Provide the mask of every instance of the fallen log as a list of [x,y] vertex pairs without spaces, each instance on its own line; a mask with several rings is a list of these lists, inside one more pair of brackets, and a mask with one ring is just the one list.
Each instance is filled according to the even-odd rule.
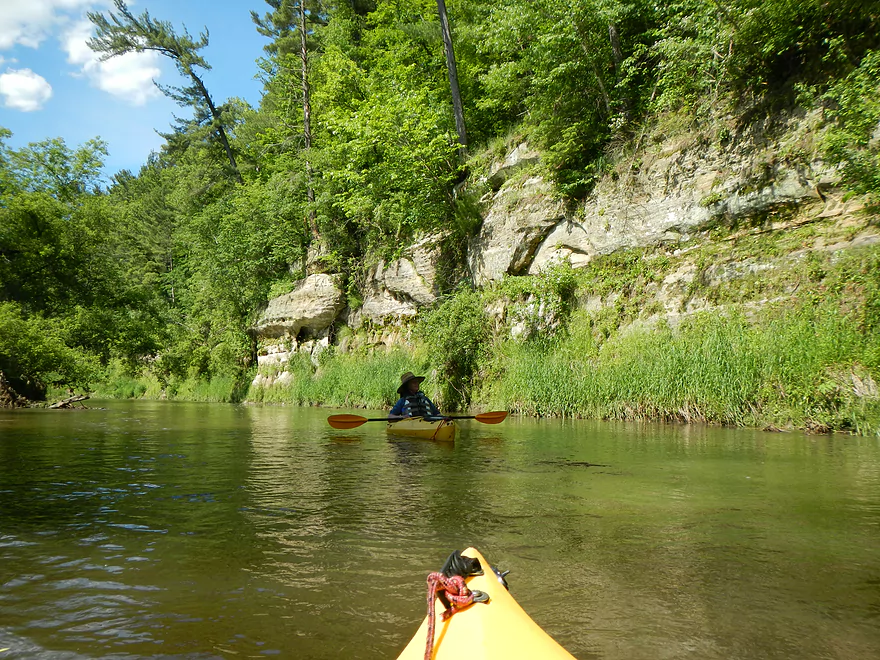
[[21,396],[14,390],[6,379],[2,371],[0,371],[0,408],[20,408],[27,407],[29,402],[25,397]]
[[73,404],[86,400],[90,398],[88,395],[75,395],[65,399],[57,402],[49,406],[50,409],[68,409],[73,407]]

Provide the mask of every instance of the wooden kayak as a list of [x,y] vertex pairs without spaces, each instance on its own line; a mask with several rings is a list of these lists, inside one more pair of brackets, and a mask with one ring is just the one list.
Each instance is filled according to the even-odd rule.
[[[442,615],[445,609],[439,598],[435,602],[435,618],[433,651],[430,657],[434,660],[536,660],[572,660],[573,656],[548,635],[540,626],[531,619],[510,594],[498,575],[475,548],[467,548],[461,556],[477,559],[484,571],[482,575],[474,575],[464,578],[468,588],[488,595],[488,602],[476,602],[456,612],[444,622]],[[418,631],[397,660],[425,660],[428,625],[427,616]]]
[[435,420],[426,420],[420,417],[414,417],[388,423],[387,432],[393,435],[447,442],[454,442],[457,426],[454,421],[441,419]]

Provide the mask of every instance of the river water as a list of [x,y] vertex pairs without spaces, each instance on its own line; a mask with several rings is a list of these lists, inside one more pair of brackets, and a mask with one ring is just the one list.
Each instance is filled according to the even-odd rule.
[[0,650],[0,658],[395,658],[425,616],[424,579],[454,550],[473,545],[509,575],[511,593],[537,622],[578,658],[633,659],[700,658],[880,658],[880,440],[693,427],[511,419],[496,427],[466,421],[454,447],[423,441],[388,440],[380,423],[337,432],[325,423],[329,410],[137,401],[96,403],[106,410],[0,412]]

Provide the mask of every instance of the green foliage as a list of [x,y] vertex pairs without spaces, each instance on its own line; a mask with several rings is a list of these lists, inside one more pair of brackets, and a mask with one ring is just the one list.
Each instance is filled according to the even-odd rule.
[[728,78],[727,71],[730,55],[730,41],[735,29],[730,20],[730,9],[719,3],[696,0],[682,0],[668,3],[661,9],[664,18],[651,30],[654,40],[646,54],[656,63],[656,80],[650,103],[652,110],[684,109],[699,109],[707,98],[717,98]]
[[323,9],[318,2],[311,2],[307,0],[267,0],[267,4],[273,10],[261,16],[255,11],[250,12],[252,20],[260,34],[271,39],[270,43],[265,46],[264,50],[271,55],[278,54],[282,56],[299,53],[301,46],[301,36],[299,32],[300,12],[303,12],[306,25],[306,36],[307,42],[313,40],[315,30],[324,24],[323,17]]
[[829,51],[842,45],[851,64],[857,62],[868,49],[877,46],[880,11],[880,3],[875,0],[737,0],[728,12],[729,20],[735,26],[730,48],[733,55],[732,70],[740,85],[749,85],[754,89],[764,84],[774,90],[790,85],[792,79],[804,78],[814,80],[821,80],[839,72],[838,63],[828,57]]
[[440,393],[439,402],[448,410],[460,409],[469,405],[479,362],[482,358],[490,335],[488,319],[484,311],[480,293],[465,289],[444,301],[432,311],[421,316],[415,333],[431,350],[431,363],[436,366]]
[[97,374],[98,364],[95,357],[69,347],[65,341],[64,332],[57,322],[38,316],[26,317],[16,303],[0,301],[0,368],[18,393],[31,398],[42,399],[49,385],[70,385],[87,388]]
[[[622,61],[635,52],[642,52],[644,21],[652,13],[648,4],[627,5],[587,1],[541,0],[507,0],[495,6],[478,32],[480,39],[478,50],[486,62],[482,81],[485,91],[479,102],[485,110],[496,113],[503,108],[512,113],[526,112],[529,132],[541,148],[546,163],[564,194],[576,197],[585,194],[604,169],[602,151],[614,128],[632,117],[637,99],[634,93],[641,81],[644,71]],[[609,38],[610,25],[619,35],[619,46],[627,51],[617,52]]]
[[10,150],[7,155],[8,173],[20,189],[30,192],[47,194],[63,202],[72,203],[84,194],[98,189],[103,159],[108,153],[106,143],[99,139],[92,139],[75,149],[70,149],[61,137],[30,144],[20,150]]
[[[115,355],[132,362],[156,347],[162,333],[151,291],[142,281],[126,276],[126,241],[106,197],[94,188],[104,149],[101,141],[92,141],[79,148],[70,150],[61,140],[49,140],[14,151],[0,144],[0,179],[5,183],[0,193],[0,302],[12,305],[5,307],[7,332],[17,327],[22,339],[7,339],[3,352],[9,380],[33,384],[32,391],[40,395],[48,384],[84,386],[94,379],[97,362]],[[34,351],[42,352],[43,357],[36,359]]]
[[315,104],[327,108],[320,116],[321,130],[317,137],[319,146],[314,155],[315,166],[322,172],[323,189],[319,193],[319,225],[322,229],[343,216],[363,238],[365,245],[394,249],[420,229],[438,229],[448,222],[452,210],[450,190],[457,173],[456,149],[444,103],[438,93],[436,83],[422,80],[414,69],[392,61],[376,72],[366,71],[340,51],[332,48],[316,66]]
[[875,134],[880,123],[880,51],[869,51],[858,66],[846,77],[837,81],[825,94],[825,100],[830,103],[827,113],[834,123],[825,136],[825,148],[832,161],[843,165],[843,172],[847,182],[854,191],[871,195],[874,205],[880,203],[880,142]]

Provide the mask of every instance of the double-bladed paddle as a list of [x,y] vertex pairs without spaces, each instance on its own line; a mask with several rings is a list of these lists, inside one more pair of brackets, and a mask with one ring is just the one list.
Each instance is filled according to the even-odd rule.
[[[338,415],[333,415],[328,417],[328,422],[333,428],[340,429],[350,429],[355,428],[367,422],[373,422],[377,421],[388,422],[394,422],[406,418],[391,418],[387,417],[379,418],[366,418],[361,416],[350,414],[342,414]],[[508,415],[508,411],[495,411],[469,416],[454,416],[432,417],[427,419],[445,420],[472,419],[485,424],[497,424],[503,422]]]

